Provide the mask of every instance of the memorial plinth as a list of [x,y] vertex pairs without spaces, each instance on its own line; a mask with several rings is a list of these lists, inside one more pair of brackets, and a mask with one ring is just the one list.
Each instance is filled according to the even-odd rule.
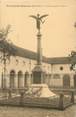
[[45,82],[45,72],[42,67],[41,65],[36,65],[33,70],[33,84],[41,84]]

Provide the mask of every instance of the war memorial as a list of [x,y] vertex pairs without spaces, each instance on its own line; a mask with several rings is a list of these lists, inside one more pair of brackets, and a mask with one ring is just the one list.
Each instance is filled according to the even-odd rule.
[[[74,80],[75,82],[71,84],[70,83],[69,75],[63,75],[65,76],[65,80],[63,80],[63,87],[61,86],[55,88],[55,87],[52,87],[47,83],[51,82],[51,74],[49,71],[48,75],[42,64],[45,63],[52,67],[53,63],[51,65],[51,60],[50,60],[42,55],[41,38],[42,36],[41,31],[41,27],[44,22],[45,22],[44,18],[48,16],[47,14],[40,16],[40,14],[37,14],[37,16],[31,15],[30,14],[30,18],[32,18],[36,20],[37,36],[37,53],[35,53],[28,51],[22,50],[22,51],[16,47],[16,46],[9,43],[6,40],[9,30],[10,26],[9,25],[3,33],[1,30],[0,35],[0,48],[2,56],[2,68],[3,70],[0,83],[1,84],[0,91],[0,105],[16,106],[23,107],[34,107],[43,108],[58,109],[63,110],[67,107],[74,104],[75,102],[74,96],[75,94],[75,88],[74,88],[76,85],[76,75],[73,72],[75,71],[72,71],[72,77],[73,75],[74,74]],[[7,60],[11,60],[10,59],[12,55],[14,59],[15,56],[19,56],[21,55],[24,61],[25,58],[28,63],[27,58],[29,57],[30,61],[32,59],[34,59],[36,64],[35,64],[33,68],[28,72],[28,69],[23,75],[21,71],[18,72],[18,79],[16,78],[17,76],[15,73],[14,68],[10,71],[10,76],[8,73],[7,75],[7,70],[10,65],[7,66]],[[61,61],[55,61],[60,62],[65,61],[62,63],[58,65],[61,65],[66,64],[66,66],[69,66],[68,64],[70,64],[70,71],[71,71],[72,66],[76,64],[73,64],[75,60],[75,56],[73,57],[63,58],[62,57]],[[63,71],[63,66],[60,66],[60,70]],[[56,79],[60,77],[59,76],[56,72]],[[18,62],[17,58],[16,61],[16,67],[18,63]],[[24,63],[23,70],[26,70],[24,69],[25,65],[25,61]],[[25,79],[21,78],[25,75]],[[62,79],[58,79],[60,80],[59,83],[60,83]],[[22,52],[23,51],[23,53],[24,54],[20,53],[20,51]],[[23,55],[26,53],[27,51],[27,55]],[[74,54],[73,52],[72,57]],[[60,90],[61,87],[62,90]],[[52,61],[53,62],[54,62],[54,60]],[[71,80],[73,80],[72,78]],[[55,89],[57,88],[59,89]],[[21,66],[20,67],[21,69]]]

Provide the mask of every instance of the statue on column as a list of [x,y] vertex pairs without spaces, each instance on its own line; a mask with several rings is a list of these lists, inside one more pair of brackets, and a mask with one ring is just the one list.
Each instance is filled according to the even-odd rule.
[[35,20],[36,18],[36,27],[38,30],[39,32],[41,28],[41,22],[42,24],[46,21],[45,20],[43,21],[42,19],[47,16],[49,16],[47,14],[45,15],[40,16],[40,14],[37,14],[37,16],[31,15],[30,17],[34,18]]
[[35,15],[37,16],[31,15],[29,16],[33,18],[34,18],[36,22],[36,27],[38,31],[37,34],[37,64],[32,71],[33,73],[33,83],[36,84],[40,84],[44,82],[43,79],[44,74],[43,76],[44,72],[42,65],[42,54],[41,41],[41,36],[42,36],[40,31],[41,27],[41,23],[42,24],[46,21],[42,19],[48,16],[47,14],[40,16],[40,14]]

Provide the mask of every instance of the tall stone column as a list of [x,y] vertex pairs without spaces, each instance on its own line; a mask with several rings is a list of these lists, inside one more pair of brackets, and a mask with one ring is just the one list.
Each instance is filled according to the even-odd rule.
[[42,54],[41,41],[41,36],[42,36],[40,32],[41,28],[41,24],[45,22],[42,20],[42,19],[47,16],[49,16],[47,14],[45,15],[40,16],[40,14],[37,14],[37,16],[31,15],[30,17],[34,18],[36,21],[36,27],[38,31],[37,36],[37,64],[32,71],[33,73],[33,84],[39,84],[43,83],[44,79],[43,81],[44,75],[44,71],[42,67]]
[[39,84],[43,83],[43,75],[44,77],[43,73],[44,75],[44,71],[42,67],[42,54],[41,41],[41,36],[42,36],[40,32],[40,30],[37,35],[37,64],[34,68],[33,71],[33,84]]
[[38,32],[37,37],[37,65],[41,65],[42,63],[42,55],[41,42],[41,36],[40,32]]

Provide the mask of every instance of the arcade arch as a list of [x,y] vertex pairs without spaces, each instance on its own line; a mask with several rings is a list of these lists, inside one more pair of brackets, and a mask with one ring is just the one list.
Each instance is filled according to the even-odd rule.
[[15,88],[15,77],[16,75],[15,70],[11,70],[10,73],[10,88]]

